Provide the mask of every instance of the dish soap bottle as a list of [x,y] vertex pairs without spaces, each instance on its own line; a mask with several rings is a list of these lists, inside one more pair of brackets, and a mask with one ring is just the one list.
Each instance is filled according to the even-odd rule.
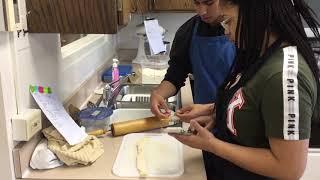
[[119,87],[117,86],[120,84],[119,80],[120,82],[120,78],[118,64],[119,63],[118,59],[113,59],[112,75],[112,82],[114,82],[113,84],[113,88]]

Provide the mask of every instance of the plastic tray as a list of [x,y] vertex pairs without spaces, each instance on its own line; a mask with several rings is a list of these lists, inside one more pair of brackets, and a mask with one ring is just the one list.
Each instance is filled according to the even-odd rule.
[[[183,148],[182,144],[172,137],[167,134],[161,133],[135,133],[124,136],[122,143],[112,170],[115,175],[121,177],[141,177],[137,169],[136,165],[137,161],[136,162],[137,150],[136,145],[138,141],[145,137],[148,137],[155,141],[159,141],[169,145],[177,149],[173,152],[175,157],[177,157],[177,162],[171,164],[177,164],[176,171],[169,173],[164,174],[158,173],[148,174],[142,177],[163,177],[172,178],[180,176],[183,174],[184,170]],[[163,158],[171,158],[168,156],[163,156]]]

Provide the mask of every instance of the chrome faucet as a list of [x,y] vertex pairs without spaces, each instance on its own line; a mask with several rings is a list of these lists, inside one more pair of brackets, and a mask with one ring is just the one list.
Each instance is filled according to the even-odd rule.
[[[128,78],[132,76],[133,77],[135,76],[135,72],[131,72],[133,73],[127,75],[123,77],[120,77],[120,79],[107,84],[106,85],[103,90],[103,101],[106,107],[110,107],[114,105],[114,102],[120,91],[124,83],[128,81]],[[116,87],[113,87],[114,86]]]

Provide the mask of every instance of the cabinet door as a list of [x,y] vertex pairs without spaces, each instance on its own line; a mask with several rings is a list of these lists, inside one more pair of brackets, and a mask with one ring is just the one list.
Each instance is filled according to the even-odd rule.
[[121,25],[126,25],[128,24],[130,19],[130,15],[133,11],[133,5],[132,0],[118,0],[118,24]]
[[130,20],[130,15],[131,13],[142,14],[150,12],[150,11],[152,8],[152,4],[150,0],[118,0],[118,19],[119,17],[118,24],[121,25],[127,25]]
[[4,10],[3,12],[4,9],[3,2],[4,1],[0,0],[0,31],[5,31],[6,30],[5,21]]
[[26,0],[28,29],[29,33],[62,33],[85,34],[113,34],[117,32],[117,7],[116,0]]
[[16,28],[15,16],[14,7],[14,2],[11,0],[0,0],[0,31],[8,31],[13,32]]
[[142,14],[150,12],[151,7],[152,3],[151,4],[150,0],[131,0],[131,3],[133,12],[140,14]]
[[181,11],[194,11],[194,4],[193,0],[153,0],[153,8],[154,10],[158,10],[171,11],[169,10],[176,11],[174,10]]

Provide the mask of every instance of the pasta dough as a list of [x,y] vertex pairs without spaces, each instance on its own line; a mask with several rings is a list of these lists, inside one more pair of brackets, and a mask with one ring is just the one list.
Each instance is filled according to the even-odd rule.
[[180,166],[179,162],[180,157],[178,156],[179,152],[176,143],[167,139],[164,141],[159,138],[145,137],[137,142],[137,168],[139,172],[140,176],[157,175],[161,174],[162,175],[168,175],[173,174],[179,171]]

